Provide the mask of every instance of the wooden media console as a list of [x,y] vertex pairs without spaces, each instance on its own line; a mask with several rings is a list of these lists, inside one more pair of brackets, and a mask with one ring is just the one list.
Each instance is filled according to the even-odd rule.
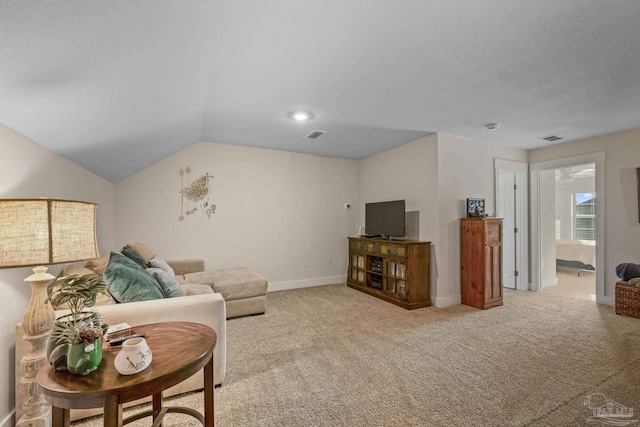
[[351,287],[407,309],[415,309],[430,306],[430,242],[425,242],[409,240],[386,240],[358,237],[349,237],[349,262],[347,278],[347,285]]

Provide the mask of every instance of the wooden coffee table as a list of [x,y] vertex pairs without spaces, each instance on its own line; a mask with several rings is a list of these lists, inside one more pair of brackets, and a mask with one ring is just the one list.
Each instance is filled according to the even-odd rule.
[[[134,420],[148,416],[153,416],[155,427],[161,425],[163,416],[169,412],[179,412],[188,414],[197,418],[207,427],[214,426],[214,384],[213,351],[216,344],[217,336],[214,330],[204,324],[185,322],[165,322],[132,327],[137,332],[143,332],[147,334],[146,340],[152,352],[152,361],[149,367],[137,374],[126,376],[119,374],[114,368],[114,359],[121,347],[112,347],[107,343],[103,345],[103,359],[97,370],[86,376],[82,376],[56,371],[48,362],[38,371],[37,380],[45,398],[52,406],[52,415],[53,427],[70,425],[69,409],[75,409],[104,407],[104,426],[120,426]],[[172,407],[162,408],[162,391],[190,377],[204,367],[204,415],[193,409],[181,407]],[[124,419],[122,404],[152,395],[152,410]]]

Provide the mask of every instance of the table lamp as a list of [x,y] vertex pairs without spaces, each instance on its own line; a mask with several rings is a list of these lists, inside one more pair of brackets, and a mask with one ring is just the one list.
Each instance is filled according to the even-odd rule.
[[36,199],[0,199],[0,268],[35,267],[32,274],[24,280],[31,285],[31,294],[28,306],[22,321],[24,340],[29,344],[29,350],[20,361],[21,370],[24,374],[20,381],[20,390],[27,398],[22,407],[25,412],[15,426],[50,426],[50,407],[40,392],[36,378],[37,371],[46,361],[46,345],[51,327],[55,319],[52,305],[44,303],[47,297],[47,286],[55,277],[48,273],[46,265],[69,263],[98,257],[96,233],[96,216],[97,204],[89,202],[42,198]]

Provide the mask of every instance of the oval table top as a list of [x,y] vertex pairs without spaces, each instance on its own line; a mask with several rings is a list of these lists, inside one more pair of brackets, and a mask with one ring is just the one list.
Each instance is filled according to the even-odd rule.
[[212,355],[216,344],[217,336],[214,330],[203,324],[188,322],[163,322],[132,327],[136,333],[145,333],[147,343],[152,353],[152,363],[144,370],[134,375],[122,375],[115,370],[114,361],[115,357],[119,352],[122,346],[111,346],[107,343],[103,343],[103,359],[97,370],[85,376],[71,374],[63,371],[56,371],[48,362],[38,371],[37,380],[47,401],[56,407],[72,409],[102,407],[106,396],[118,396],[118,403],[124,403],[157,393],[188,378],[203,368]]

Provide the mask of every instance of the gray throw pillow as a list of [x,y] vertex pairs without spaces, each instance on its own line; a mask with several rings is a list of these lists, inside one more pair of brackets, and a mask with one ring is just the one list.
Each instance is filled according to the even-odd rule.
[[163,259],[157,257],[153,257],[149,262],[149,266],[153,268],[158,268],[163,270],[172,276],[175,276],[175,273],[172,267]]
[[165,298],[169,298],[181,296],[185,295],[182,288],[180,284],[174,276],[169,274],[165,271],[159,268],[148,268],[147,271],[149,271],[159,283],[163,291]]
[[633,278],[640,277],[640,265],[633,263],[621,263],[616,266],[615,270],[618,277],[624,281],[628,281]]
[[148,272],[134,261],[119,253],[115,252],[111,252],[109,263],[103,274],[103,276],[109,287],[109,291],[116,301],[121,303],[147,300],[160,299],[165,298],[161,287],[157,280]]

